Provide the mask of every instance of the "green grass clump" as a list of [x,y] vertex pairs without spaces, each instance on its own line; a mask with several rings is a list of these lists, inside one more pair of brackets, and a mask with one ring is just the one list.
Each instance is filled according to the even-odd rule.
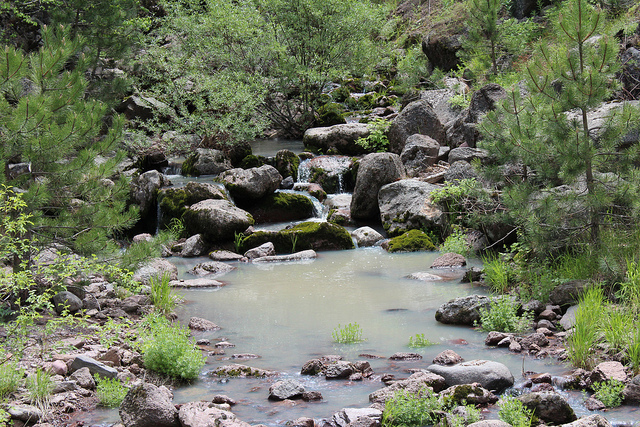
[[24,374],[22,370],[18,368],[17,363],[5,363],[0,366],[0,400],[4,399],[7,396],[18,389],[22,383],[23,376]]
[[483,257],[483,264],[486,281],[493,291],[499,294],[503,294],[507,292],[514,275],[514,268],[511,266],[499,256],[493,256]]
[[581,297],[578,308],[575,314],[575,325],[573,330],[567,341],[567,347],[569,359],[574,366],[586,369],[592,369],[595,361],[593,348],[597,341],[603,317],[605,311],[603,290],[598,286],[591,286]]
[[43,370],[38,368],[34,374],[27,377],[26,382],[26,386],[28,393],[30,399],[34,405],[42,409],[48,407],[49,402],[49,398],[52,393],[55,384],[50,374]]
[[175,307],[179,301],[179,297],[173,293],[169,285],[170,279],[169,275],[165,273],[161,278],[155,277],[151,278],[150,282],[151,292],[150,296],[151,296],[152,303],[158,311],[164,314],[170,313]]
[[95,375],[96,385],[96,392],[100,406],[111,408],[119,407],[128,392],[128,388],[117,379],[102,378],[98,375]]
[[361,342],[365,340],[362,337],[362,329],[358,323],[354,322],[355,323],[350,323],[341,328],[340,324],[332,333],[333,340],[338,343],[345,344],[351,344]]
[[394,426],[415,427],[435,424],[439,418],[437,411],[442,410],[442,404],[437,394],[426,388],[416,393],[413,393],[402,390],[397,392],[389,399],[385,403],[382,420],[382,426],[387,427]]
[[491,301],[489,309],[484,308],[480,308],[481,326],[482,330],[487,331],[514,332],[518,333],[523,332],[531,328],[534,315],[530,312],[526,312],[521,316],[517,315],[520,304],[506,295],[502,295]]
[[433,342],[426,338],[424,334],[415,334],[417,335],[409,337],[409,342],[408,346],[411,348],[420,348],[427,347],[437,344]]
[[606,381],[594,383],[592,386],[595,392],[594,397],[602,402],[606,407],[611,408],[617,407],[621,405],[624,399],[624,398],[622,393],[626,385],[619,380],[611,379]]
[[500,408],[498,415],[500,419],[514,427],[530,427],[533,420],[533,411],[525,407],[523,403],[515,397],[509,396],[504,396],[498,404]]
[[171,324],[163,317],[155,315],[147,321],[149,328],[148,338],[142,346],[144,364],[147,368],[172,378],[180,380],[189,381],[197,378],[204,363],[204,357],[196,347],[187,330]]

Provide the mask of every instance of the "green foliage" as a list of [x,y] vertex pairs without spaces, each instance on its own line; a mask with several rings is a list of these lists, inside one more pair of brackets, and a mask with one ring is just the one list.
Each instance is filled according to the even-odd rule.
[[629,345],[627,351],[628,356],[634,376],[640,373],[640,328],[637,324],[633,331]]
[[461,228],[456,227],[452,232],[439,247],[440,252],[446,253],[449,252],[457,253],[466,257],[473,255],[473,251],[470,244],[467,240],[467,236]]
[[527,18],[520,20],[513,18],[509,18],[500,22],[500,42],[506,52],[517,57],[523,55],[528,54],[530,49],[529,45],[542,35],[543,26],[531,18]]
[[242,232],[238,233],[239,232],[234,232],[234,244],[235,252],[237,253],[241,253],[242,246],[245,238],[244,234]]
[[420,230],[409,230],[401,235],[393,238],[389,242],[388,249],[389,253],[398,252],[432,251],[436,249],[432,241],[427,234]]
[[17,363],[10,363],[5,360],[5,355],[2,355],[3,360],[0,361],[5,363],[0,364],[0,401],[1,401],[10,394],[15,391],[22,385],[24,373],[18,366]]
[[616,296],[624,302],[632,307],[640,307],[640,266],[637,262],[627,259],[626,261],[627,267],[626,276],[626,280],[619,284],[619,289]]
[[426,339],[425,334],[417,334],[414,336],[409,337],[409,341],[408,346],[411,348],[419,348],[428,347],[436,344],[438,344],[431,341],[427,338]]
[[362,337],[362,329],[358,323],[354,322],[355,323],[350,323],[344,326],[339,325],[332,333],[332,337],[335,342],[343,344],[349,344],[358,343],[364,341]]
[[498,403],[500,409],[498,413],[500,419],[514,427],[530,427],[534,418],[533,411],[525,407],[523,403],[517,398],[510,396],[503,396]]
[[108,378],[103,378],[96,374],[95,376],[96,384],[96,394],[98,398],[98,404],[103,407],[114,408],[119,407],[126,395],[128,391],[127,387],[122,382],[115,378],[112,379]]
[[147,324],[149,325],[149,330],[142,348],[145,367],[159,373],[178,380],[190,381],[197,378],[204,363],[204,357],[189,336],[189,331],[180,327],[170,324],[165,318],[157,316],[148,316]]
[[501,0],[468,0],[467,4],[469,9],[468,18],[469,32],[468,39],[468,43],[474,46],[473,51],[474,55],[488,57],[491,64],[492,75],[497,73],[498,43],[500,36],[498,21],[499,14],[501,7]]
[[482,330],[487,331],[514,332],[524,332],[531,329],[533,321],[533,313],[529,312],[525,312],[522,316],[518,315],[520,304],[507,295],[502,295],[491,301],[489,309],[482,307],[480,308],[481,326]]
[[484,195],[480,190],[480,185],[476,179],[472,178],[470,179],[456,180],[448,182],[444,187],[431,193],[430,196],[433,203],[439,204],[447,215],[450,224],[459,224],[466,221],[466,217],[468,217],[468,206],[472,205],[481,209],[482,199]]
[[617,407],[621,405],[624,399],[623,392],[625,385],[622,381],[611,379],[601,382],[597,382],[593,384],[594,393],[594,397],[602,402],[606,407],[611,408]]
[[298,240],[298,236],[296,233],[292,233],[290,236],[291,242],[291,252],[295,254],[297,241]]
[[157,311],[165,315],[171,312],[175,308],[180,298],[174,293],[173,293],[169,284],[170,280],[170,277],[168,273],[164,273],[160,278],[156,277],[152,277],[150,280],[150,289],[151,287],[150,295],[152,303]]
[[598,286],[592,286],[585,291],[580,300],[579,306],[575,314],[575,325],[573,330],[567,341],[567,347],[569,359],[574,366],[580,367],[586,369],[591,369],[595,363],[594,346],[597,341],[604,311],[604,294],[602,288]]
[[437,395],[427,387],[415,394],[408,391],[402,390],[395,392],[391,398],[386,400],[381,423],[383,427],[389,427],[393,426],[404,427],[416,427],[435,424],[439,418],[437,411],[442,410],[442,404]]
[[376,119],[373,121],[368,123],[369,135],[366,137],[361,137],[356,140],[356,144],[363,148],[368,152],[387,152],[389,145],[389,141],[387,135],[391,122],[384,119]]
[[482,258],[486,282],[496,294],[505,294],[509,288],[514,278],[514,267],[507,262],[501,255],[488,254]]
[[41,408],[47,408],[49,404],[49,398],[51,395],[55,384],[51,377],[51,375],[42,369],[38,368],[34,374],[30,375],[26,378],[26,386],[29,397],[33,404]]
[[[406,49],[404,56],[398,60],[397,66],[396,83],[399,88],[404,91],[414,88],[425,78],[429,75],[428,65],[428,61],[420,46],[418,45]],[[429,80],[433,86],[443,85],[438,77],[443,77],[435,72]]]

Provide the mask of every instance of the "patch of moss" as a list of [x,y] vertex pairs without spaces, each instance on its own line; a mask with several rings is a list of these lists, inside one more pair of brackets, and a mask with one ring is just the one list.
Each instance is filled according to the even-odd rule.
[[344,108],[340,104],[334,103],[328,103],[324,105],[317,109],[318,117],[316,122],[318,126],[328,127],[339,124],[345,124],[346,122],[343,116]]
[[296,154],[289,150],[281,150],[276,153],[275,160],[275,166],[278,171],[282,176],[284,178],[289,177],[287,176],[297,177],[298,169],[300,162],[300,158]]
[[296,247],[296,251],[311,249],[318,251],[327,250],[332,250],[353,249],[354,245],[349,233],[344,227],[326,222],[321,222],[308,221],[299,224],[291,228],[275,232],[265,231],[258,231],[246,237],[243,241],[241,250],[244,251],[258,246],[267,242],[273,242],[276,252],[281,253],[290,253],[292,248],[292,239],[297,235]]
[[196,177],[200,175],[200,172],[195,168],[195,164],[198,159],[198,154],[196,153],[187,158],[182,164],[181,171],[182,175],[187,176],[194,176]]
[[170,188],[158,193],[158,201],[163,218],[162,219],[163,225],[167,224],[171,218],[182,218],[188,204],[188,194],[184,189],[180,188],[176,189],[174,188]]
[[257,156],[252,154],[243,158],[239,166],[240,167],[244,169],[248,169],[256,167],[259,167],[265,164],[265,160],[263,156]]
[[279,222],[300,220],[309,218],[313,216],[314,207],[312,201],[307,197],[300,194],[281,192],[276,192],[261,199],[260,202],[248,208],[253,217],[259,222]]
[[403,252],[426,251],[432,251],[436,249],[431,239],[421,230],[410,230],[401,235],[390,240],[388,252]]

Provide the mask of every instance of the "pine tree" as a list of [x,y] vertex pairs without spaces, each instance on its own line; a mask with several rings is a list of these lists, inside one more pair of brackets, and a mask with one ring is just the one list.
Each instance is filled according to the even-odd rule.
[[[83,55],[78,53],[83,41],[77,37],[70,39],[68,32],[61,29],[43,28],[43,45],[38,51],[27,55],[13,47],[5,46],[0,65],[0,89],[4,96],[0,97],[0,167],[6,172],[0,176],[0,183],[19,189],[32,216],[29,234],[43,244],[54,242],[61,243],[81,253],[95,253],[109,248],[114,234],[131,226],[137,217],[136,212],[126,206],[129,190],[127,179],[116,174],[116,167],[124,159],[124,153],[119,150],[123,121],[117,116],[106,116],[106,106],[97,101],[85,99],[86,81],[83,76],[85,64]],[[18,163],[24,166],[22,173],[16,173],[13,167]]]
[[599,244],[602,224],[612,224],[611,218],[623,218],[631,204],[628,179],[635,171],[630,162],[634,150],[620,147],[621,138],[635,126],[633,118],[637,111],[626,105],[608,116],[596,135],[589,127],[589,113],[609,98],[615,88],[615,74],[619,68],[616,41],[602,33],[605,27],[604,13],[584,0],[568,0],[560,7],[555,24],[556,44],[538,44],[532,60],[525,69],[527,95],[523,97],[520,88],[515,88],[495,112],[488,114],[481,127],[485,139],[482,145],[493,153],[500,164],[507,162],[520,164],[522,168],[521,180],[509,183],[505,192],[505,201],[511,205],[516,219],[530,240],[535,240],[540,247],[565,246],[581,243]]
[[469,0],[468,4],[469,14],[469,30],[468,41],[473,45],[481,45],[481,49],[472,49],[475,55],[481,54],[488,49],[491,63],[491,73],[497,74],[497,65],[499,34],[499,28],[498,17],[502,4],[500,0]]

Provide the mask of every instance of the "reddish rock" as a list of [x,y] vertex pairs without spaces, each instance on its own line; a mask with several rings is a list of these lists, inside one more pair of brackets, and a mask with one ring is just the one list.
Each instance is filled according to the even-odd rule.
[[450,365],[460,363],[464,360],[460,355],[451,350],[448,349],[438,354],[433,360],[432,363],[439,365]]
[[466,260],[464,256],[454,253],[450,252],[442,255],[435,259],[430,268],[460,268],[466,266]]

